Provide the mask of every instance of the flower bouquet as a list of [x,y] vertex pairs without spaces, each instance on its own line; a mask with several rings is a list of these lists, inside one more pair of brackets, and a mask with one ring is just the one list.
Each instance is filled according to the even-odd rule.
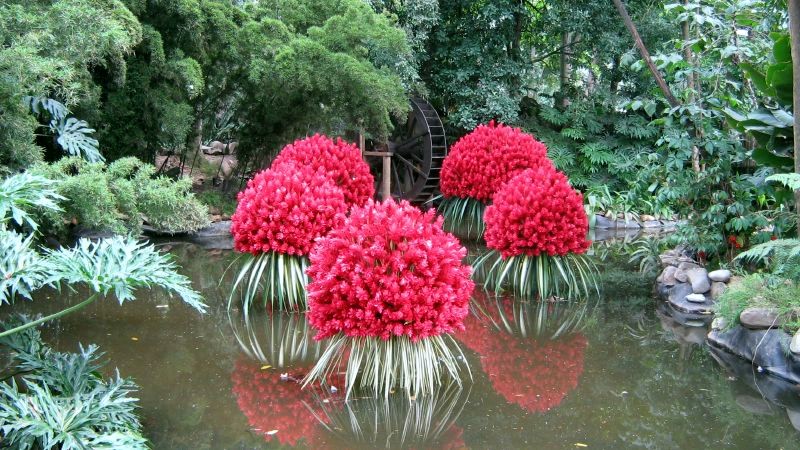
[[369,200],[365,206],[353,208],[349,217],[316,244],[310,255],[308,294],[309,321],[318,331],[315,340],[329,339],[331,343],[304,382],[324,380],[337,367],[345,352],[349,350],[345,378],[347,398],[357,383],[363,388],[371,388],[387,397],[397,386],[413,396],[431,393],[445,374],[460,384],[460,350],[448,333],[462,329],[474,284],[470,278],[471,268],[462,264],[466,251],[455,237],[441,230],[442,219],[432,211],[423,212],[404,201],[398,204],[391,200],[380,203]]
[[480,239],[484,231],[484,210],[494,194],[509,180],[521,171],[529,168],[552,167],[543,144],[519,129],[491,122],[487,125],[481,125],[455,143],[444,160],[441,169],[440,189],[443,197],[438,209],[445,219],[444,229],[472,239]]
[[588,297],[592,291],[597,291],[596,275],[597,269],[585,253],[591,244],[586,238],[588,231],[588,219],[583,207],[582,195],[571,187],[565,175],[552,167],[542,167],[523,171],[510,180],[494,195],[492,205],[486,208],[485,215],[486,230],[485,234],[486,246],[490,250],[477,258],[474,264],[477,276],[483,280],[485,288],[500,293],[510,287],[515,295],[528,299],[538,298],[543,300],[553,296],[570,298],[579,297]]
[[231,229],[236,250],[246,255],[229,298],[229,309],[236,293],[242,293],[244,309],[249,309],[261,290],[264,306],[269,302],[276,306],[297,310],[305,308],[305,295],[307,256],[315,240],[343,221],[349,208],[362,203],[373,194],[373,182],[367,164],[362,160],[357,147],[339,140],[335,142],[324,136],[315,135],[288,145],[275,160],[271,168],[257,174],[239,195],[237,209],[231,219]]

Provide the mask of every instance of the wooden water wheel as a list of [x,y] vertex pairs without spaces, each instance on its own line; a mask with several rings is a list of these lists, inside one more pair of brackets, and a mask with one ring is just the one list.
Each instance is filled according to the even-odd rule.
[[[447,144],[443,124],[436,110],[425,100],[416,97],[409,100],[411,108],[404,122],[396,123],[392,136],[381,151],[366,151],[365,155],[371,157],[370,164],[376,179],[376,192],[382,193],[388,175],[391,196],[396,199],[404,199],[419,205],[430,199],[439,190],[439,175],[442,163],[447,153]],[[384,157],[384,163],[376,157]]]

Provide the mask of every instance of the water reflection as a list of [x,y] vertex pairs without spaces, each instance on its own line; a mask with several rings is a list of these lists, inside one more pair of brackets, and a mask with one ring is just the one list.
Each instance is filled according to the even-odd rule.
[[327,345],[327,341],[316,341],[312,338],[315,332],[308,323],[305,313],[293,313],[275,310],[270,312],[260,311],[254,311],[247,314],[242,314],[237,311],[229,311],[229,321],[235,338],[241,349],[250,359],[279,368],[303,366],[309,368],[315,363],[322,353]]
[[514,404],[529,412],[546,412],[558,406],[569,393],[576,388],[584,368],[584,355],[587,345],[587,338],[579,331],[586,314],[586,304],[534,302],[519,301],[505,296],[479,295],[474,301],[474,312],[466,322],[466,331],[455,335],[464,345],[480,355],[480,363],[495,391],[509,403]]
[[414,398],[398,393],[386,399],[382,397],[355,397],[344,403],[342,395],[331,394],[317,390],[314,395],[314,402],[310,405],[319,421],[334,439],[328,444],[335,447],[348,448],[358,447],[363,448],[464,448],[463,431],[456,423],[469,398],[471,388],[459,386],[456,382],[441,386],[431,395]]

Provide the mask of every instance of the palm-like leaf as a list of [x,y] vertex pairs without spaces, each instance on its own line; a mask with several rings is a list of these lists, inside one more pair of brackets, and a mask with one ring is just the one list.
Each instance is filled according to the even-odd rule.
[[327,345],[327,341],[317,341],[313,339],[313,332],[304,314],[298,314],[281,311],[259,311],[255,313],[244,314],[240,317],[234,317],[229,310],[229,320],[236,339],[242,351],[251,359],[280,368],[292,366],[298,363],[313,362],[319,358]]
[[443,226],[444,230],[465,238],[477,240],[481,238],[485,230],[485,224],[483,220],[486,205],[478,200],[470,198],[450,197],[444,197],[436,210],[444,217]]
[[91,162],[101,162],[105,160],[98,150],[99,144],[98,140],[90,136],[95,130],[89,126],[87,122],[71,117],[64,120],[57,121],[55,120],[51,121],[50,128],[58,134],[57,141],[60,146],[69,154],[75,156],[80,156]]

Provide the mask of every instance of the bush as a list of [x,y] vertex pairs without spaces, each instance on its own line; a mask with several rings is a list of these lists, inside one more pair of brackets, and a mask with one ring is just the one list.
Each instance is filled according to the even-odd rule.
[[140,234],[144,220],[157,230],[174,233],[194,231],[208,224],[208,209],[190,193],[191,181],[187,179],[173,181],[165,177],[156,177],[154,167],[135,158],[123,158],[107,166],[101,163],[89,163],[77,157],[69,157],[50,164],[39,164],[30,169],[33,173],[58,181],[57,190],[66,200],[62,202],[63,214],[50,210],[40,212],[46,227],[57,233],[65,233],[67,223],[76,223],[86,228],[121,233]]
[[746,276],[738,283],[732,284],[727,291],[720,296],[716,305],[716,315],[725,319],[728,327],[732,327],[739,322],[739,316],[743,310],[749,307],[759,306],[777,309],[780,314],[788,319],[784,321],[784,327],[791,330],[795,330],[800,326],[794,312],[800,307],[800,286],[796,283],[789,280],[775,284],[770,277],[766,277],[760,274],[751,274]]

